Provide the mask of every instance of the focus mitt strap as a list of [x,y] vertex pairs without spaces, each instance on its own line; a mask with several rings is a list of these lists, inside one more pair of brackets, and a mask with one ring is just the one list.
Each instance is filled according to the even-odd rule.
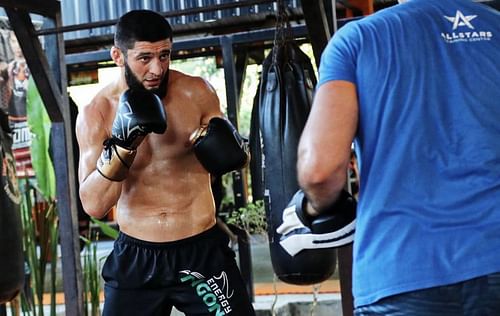
[[303,191],[299,189],[293,197],[282,215],[283,222],[275,231],[281,235],[280,244],[292,257],[303,250],[308,249],[331,248],[343,246],[353,241],[355,229],[356,203],[353,197],[345,191],[342,192],[336,202],[317,216],[311,216],[306,213],[307,199]]

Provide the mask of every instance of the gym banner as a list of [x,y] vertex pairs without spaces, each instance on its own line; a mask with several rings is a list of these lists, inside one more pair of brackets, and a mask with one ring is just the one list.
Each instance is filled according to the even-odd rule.
[[48,152],[49,148],[51,122],[42,101],[14,32],[4,23],[0,23],[0,108],[8,114],[12,138],[12,152],[15,163],[17,178],[30,180],[30,183],[35,184],[46,200],[53,200],[55,196],[55,174],[52,162]]
[[8,113],[11,131],[12,131],[12,150],[15,161],[17,178],[27,178],[34,177],[35,173],[32,166],[30,146],[32,138],[32,134],[28,125],[26,99],[30,74],[26,61],[13,31],[9,29],[1,29],[0,70],[0,96],[2,110]]

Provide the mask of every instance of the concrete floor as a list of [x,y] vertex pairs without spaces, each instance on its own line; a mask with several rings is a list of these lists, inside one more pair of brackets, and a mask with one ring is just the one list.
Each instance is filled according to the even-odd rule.
[[[266,239],[261,237],[251,237],[252,268],[254,285],[254,307],[258,316],[300,316],[304,315],[313,316],[340,316],[342,315],[340,294],[337,275],[332,276],[332,278],[321,285],[316,295],[313,294],[314,290],[312,286],[297,286],[286,284],[280,281],[276,281],[271,264],[268,244]],[[113,245],[113,241],[100,241],[97,245],[97,258],[105,258],[111,250]],[[60,303],[57,308],[57,315],[65,315],[62,292],[59,299]],[[175,310],[170,314],[173,316],[185,315]],[[62,281],[59,277],[56,285],[62,289]],[[59,261],[58,267],[59,275],[61,272],[61,265]],[[6,315],[11,315],[9,307]],[[50,314],[47,306],[47,315]],[[235,245],[234,249],[237,253],[237,248]]]
[[[316,299],[316,303],[312,301],[311,295],[279,295],[276,297],[268,295],[261,296],[257,296],[253,305],[256,312],[256,316],[342,316],[341,303],[339,294],[319,294]],[[56,309],[56,316],[70,316],[65,314],[65,310],[64,305],[58,305]],[[174,309],[169,316],[183,316],[185,314]],[[50,315],[50,310],[47,305],[44,309],[44,315]],[[7,306],[7,316],[13,316],[9,306]]]

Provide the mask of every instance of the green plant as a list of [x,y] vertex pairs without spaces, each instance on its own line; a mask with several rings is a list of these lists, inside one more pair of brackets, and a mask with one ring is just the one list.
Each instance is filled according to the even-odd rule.
[[21,207],[21,214],[23,230],[23,247],[30,278],[27,285],[21,296],[21,302],[23,314],[44,315],[43,303],[44,287],[46,279],[47,266],[50,265],[50,277],[49,281],[50,295],[50,315],[56,315],[56,282],[57,260],[57,247],[59,235],[58,224],[58,218],[56,204],[54,200],[48,201],[43,200],[40,193],[31,185],[29,181],[23,181],[22,192],[24,192]]
[[247,203],[247,205],[231,212],[226,220],[227,224],[231,224],[236,226],[246,231],[251,234],[262,234],[267,232],[267,225],[265,213],[264,203],[261,199],[256,201]]
[[80,236],[80,238],[86,243],[82,254],[83,264],[82,271],[83,269],[83,283],[84,305],[84,315],[89,316],[96,316],[100,315],[100,297],[99,297],[101,288],[100,273],[100,268],[99,261],[97,257],[97,242],[99,238],[99,233],[93,233],[90,239]]
[[234,208],[234,203],[233,182],[232,173],[227,173],[222,176],[222,180],[223,190],[224,194],[221,203],[221,208],[224,209],[228,209],[230,210]]
[[[83,273],[84,312],[85,316],[96,316],[100,315],[100,294],[102,287],[102,282],[100,274],[102,264],[101,264],[105,257],[98,258],[97,253],[97,246],[99,239],[99,231],[94,230],[90,230],[90,235],[88,239],[83,236],[79,237],[84,241],[85,245],[82,255],[83,263],[82,269]],[[91,221],[98,226],[103,234],[113,239],[118,238],[118,231],[104,222],[91,217]]]
[[22,193],[21,210],[23,233],[23,247],[25,258],[25,269],[28,276],[24,290],[21,295],[21,303],[23,314],[44,316],[43,301],[46,277],[48,276],[48,292],[50,292],[50,315],[56,315],[56,294],[57,250],[59,235],[59,224],[55,192],[55,175],[49,152],[51,122],[33,80],[30,78],[27,91],[26,106],[28,121],[32,137],[30,149],[32,165],[37,178],[19,179],[19,188]]
[[117,230],[110,226],[106,223],[95,218],[92,217],[90,218],[93,223],[99,226],[99,227],[103,233],[105,235],[115,240],[117,239],[119,234],[118,230]]

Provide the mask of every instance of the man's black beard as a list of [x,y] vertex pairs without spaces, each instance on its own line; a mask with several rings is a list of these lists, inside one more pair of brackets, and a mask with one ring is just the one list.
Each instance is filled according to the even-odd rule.
[[146,89],[142,83],[137,78],[132,71],[127,63],[125,63],[125,76],[126,82],[129,88],[135,90],[146,90],[152,92],[161,98],[161,99],[166,96],[168,83],[168,77],[169,72],[167,71],[160,83],[159,87],[151,89]]

